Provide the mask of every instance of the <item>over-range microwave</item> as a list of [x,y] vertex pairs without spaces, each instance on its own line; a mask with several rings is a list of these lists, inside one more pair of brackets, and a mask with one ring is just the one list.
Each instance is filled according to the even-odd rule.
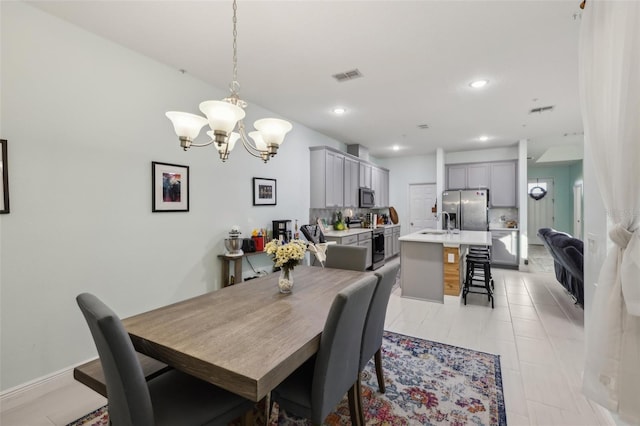
[[375,205],[375,191],[371,189],[361,187],[359,190],[359,208],[373,208]]

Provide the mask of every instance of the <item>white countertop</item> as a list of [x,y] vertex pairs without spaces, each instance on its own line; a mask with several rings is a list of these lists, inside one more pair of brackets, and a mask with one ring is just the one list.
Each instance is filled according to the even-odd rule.
[[[351,228],[347,230],[337,230],[331,229],[324,232],[324,236],[335,237],[346,237],[356,235],[367,232],[370,232],[374,229],[370,228]],[[388,225],[379,225],[376,227],[384,229],[388,228],[399,227],[401,224],[392,224]]]
[[498,226],[500,225],[494,226],[490,224],[489,227],[490,232],[491,230],[510,231],[517,231],[520,229],[516,227],[515,228],[511,228],[503,226]]
[[331,229],[324,232],[324,235],[330,237],[346,237],[356,235],[367,232],[371,232],[373,230],[370,228],[354,228],[346,230],[335,230]]
[[402,226],[398,223],[399,224],[392,224],[378,225],[378,227],[387,228],[391,228],[398,227]]
[[447,234],[446,231],[442,231],[433,229],[423,229],[423,230],[400,237],[399,241],[404,242],[440,243],[447,247],[458,247],[461,245],[491,245],[491,233],[482,231],[462,231],[458,234]]

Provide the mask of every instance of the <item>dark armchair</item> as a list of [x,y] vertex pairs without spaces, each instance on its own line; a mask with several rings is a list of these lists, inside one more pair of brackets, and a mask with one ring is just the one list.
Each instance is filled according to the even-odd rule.
[[553,258],[556,276],[557,281],[573,296],[580,305],[584,305],[584,275],[583,260],[584,246],[583,241],[573,237],[566,233],[557,231],[550,228],[540,228],[537,234]]

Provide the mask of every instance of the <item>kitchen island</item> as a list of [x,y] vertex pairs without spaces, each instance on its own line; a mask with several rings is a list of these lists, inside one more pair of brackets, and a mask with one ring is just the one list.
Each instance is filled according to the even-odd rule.
[[400,237],[401,287],[401,296],[443,303],[445,292],[445,274],[448,282],[446,295],[459,295],[462,279],[464,275],[464,267],[462,260],[468,247],[472,245],[491,246],[491,233],[480,231],[464,231],[449,234],[445,231],[430,229],[424,229],[417,232]]

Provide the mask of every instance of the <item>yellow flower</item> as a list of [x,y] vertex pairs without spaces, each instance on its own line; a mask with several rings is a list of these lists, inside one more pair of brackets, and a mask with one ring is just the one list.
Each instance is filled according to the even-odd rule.
[[266,244],[264,250],[266,253],[273,256],[274,263],[276,267],[283,267],[293,269],[304,257],[306,250],[306,244],[303,240],[295,239],[297,240],[292,240],[288,243],[282,243],[278,240],[273,240]]

